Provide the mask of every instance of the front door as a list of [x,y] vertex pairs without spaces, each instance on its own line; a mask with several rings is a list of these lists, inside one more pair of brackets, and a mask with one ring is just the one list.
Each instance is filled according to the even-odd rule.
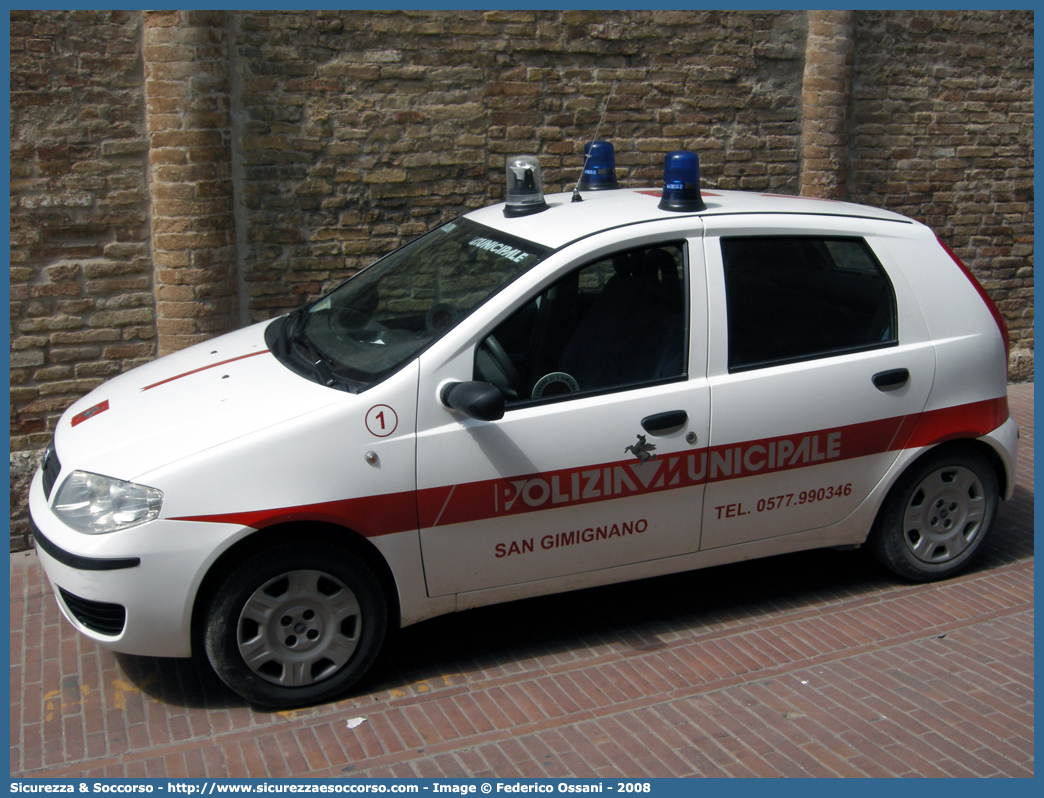
[[703,484],[692,471],[694,453],[708,435],[709,397],[705,377],[705,284],[699,247],[693,264],[689,245],[675,238],[610,251],[554,269],[557,277],[491,321],[461,355],[437,363],[421,358],[420,402],[431,403],[447,380],[479,380],[497,385],[508,401],[504,418],[488,422],[465,418],[441,406],[422,414],[418,430],[418,502],[425,573],[429,595],[439,596],[577,574],[698,550]]

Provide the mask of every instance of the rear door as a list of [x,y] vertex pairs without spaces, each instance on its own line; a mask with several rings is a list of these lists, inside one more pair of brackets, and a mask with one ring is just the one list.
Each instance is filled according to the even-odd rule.
[[705,467],[707,481],[702,548],[711,549],[825,527],[845,519],[866,498],[888,470],[926,402],[934,379],[935,357],[921,314],[901,274],[889,268],[883,248],[874,246],[874,221],[828,217],[741,216],[708,218],[705,242],[709,283],[711,339],[710,365],[713,417]]

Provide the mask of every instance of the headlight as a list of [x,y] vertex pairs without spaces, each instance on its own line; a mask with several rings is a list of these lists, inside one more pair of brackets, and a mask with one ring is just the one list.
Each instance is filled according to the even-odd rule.
[[75,471],[63,483],[54,502],[53,510],[66,524],[86,534],[103,534],[149,521],[158,517],[162,503],[162,492],[156,489],[87,472]]

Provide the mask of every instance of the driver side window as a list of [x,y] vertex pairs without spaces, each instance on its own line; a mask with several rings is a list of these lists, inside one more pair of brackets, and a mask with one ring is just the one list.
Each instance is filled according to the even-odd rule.
[[687,313],[684,242],[672,242],[618,252],[569,273],[509,317],[481,342],[476,353],[474,379],[496,384],[504,394],[508,404],[555,399],[567,394],[607,392],[685,377],[687,357]]

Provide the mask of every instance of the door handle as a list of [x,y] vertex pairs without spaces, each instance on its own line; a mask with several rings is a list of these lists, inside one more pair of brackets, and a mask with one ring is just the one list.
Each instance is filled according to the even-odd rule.
[[900,368],[880,372],[874,375],[872,379],[874,384],[879,390],[884,391],[895,389],[903,385],[908,381],[910,376],[909,371],[905,368]]
[[685,410],[675,410],[651,415],[642,419],[641,426],[650,434],[656,436],[663,436],[681,429],[687,422],[688,418]]

